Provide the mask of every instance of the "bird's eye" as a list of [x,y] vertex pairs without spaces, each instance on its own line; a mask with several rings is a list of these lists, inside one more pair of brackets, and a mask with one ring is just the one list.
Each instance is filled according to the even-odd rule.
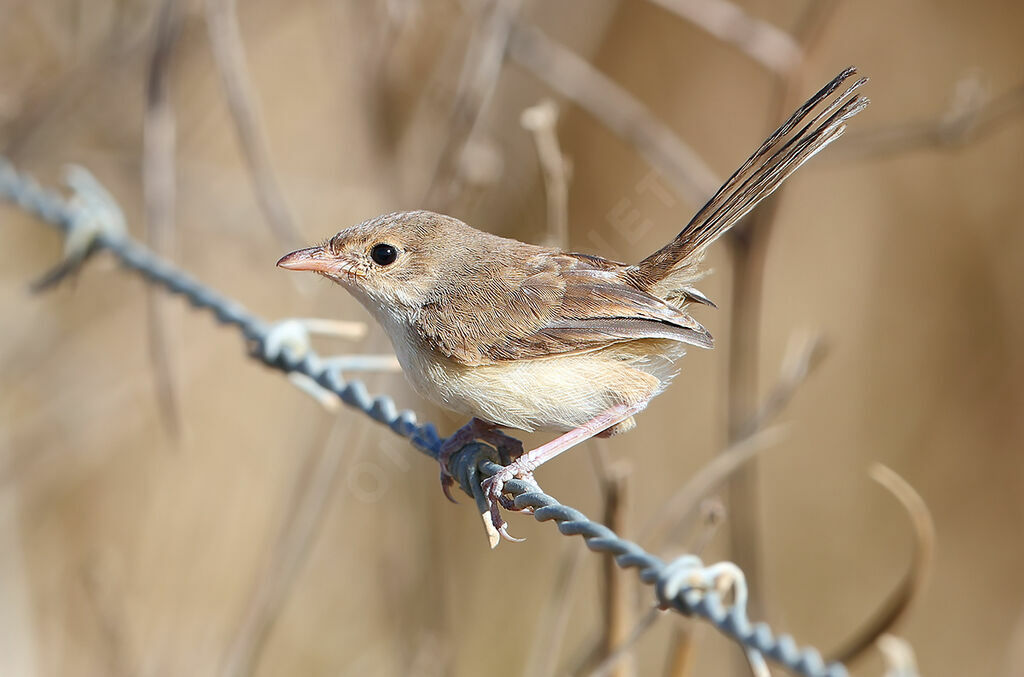
[[397,259],[398,251],[394,246],[384,243],[380,243],[373,246],[370,252],[370,256],[373,261],[379,265],[384,266],[390,265]]

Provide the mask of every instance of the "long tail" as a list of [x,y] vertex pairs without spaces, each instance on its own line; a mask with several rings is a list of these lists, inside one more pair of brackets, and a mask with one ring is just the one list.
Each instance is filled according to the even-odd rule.
[[802,128],[796,128],[817,110],[847,80],[857,72],[851,67],[842,72],[793,113],[727,181],[671,242],[632,268],[631,275],[643,288],[657,288],[664,292],[682,290],[698,276],[697,265],[707,247],[774,191],[805,162],[843,134],[846,121],[863,110],[870,103],[866,97],[850,95],[867,82],[867,77],[857,80],[823,108]]

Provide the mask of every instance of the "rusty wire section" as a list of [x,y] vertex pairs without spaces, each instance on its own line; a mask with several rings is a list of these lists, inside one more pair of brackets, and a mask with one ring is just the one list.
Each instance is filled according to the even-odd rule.
[[[129,236],[120,207],[86,169],[71,166],[65,179],[72,193],[69,198],[41,186],[0,156],[0,196],[63,232],[65,240],[64,260],[41,280],[43,287],[55,283],[74,270],[96,251],[106,249],[125,266],[168,291],[185,297],[194,307],[211,311],[220,324],[237,328],[247,342],[249,356],[290,375],[301,375],[316,388],[373,418],[409,440],[421,453],[437,458],[442,441],[432,423],[420,424],[411,410],[399,410],[388,395],[371,396],[361,381],[344,379],[339,369],[307,346],[308,342],[287,340],[296,328],[295,319],[272,324],[178,269]],[[767,674],[766,658],[796,674],[811,677],[843,677],[849,673],[841,663],[826,664],[814,647],[800,648],[790,635],[775,635],[766,623],[752,623],[747,616],[748,589],[743,571],[730,561],[707,565],[691,554],[666,562],[540,490],[536,484],[514,479],[505,485],[519,509],[529,509],[538,521],[555,521],[562,535],[581,535],[592,551],[612,554],[619,568],[636,568],[643,583],[653,586],[659,607],[703,619],[742,645],[756,674]],[[492,448],[474,442],[452,457],[451,469],[464,491],[475,498],[479,507],[483,499],[479,482],[501,470]]]

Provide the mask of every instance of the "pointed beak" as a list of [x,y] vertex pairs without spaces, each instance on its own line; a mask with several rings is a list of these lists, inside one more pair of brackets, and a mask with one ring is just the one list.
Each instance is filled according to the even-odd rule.
[[289,270],[302,271],[331,272],[333,262],[322,247],[312,247],[291,252],[280,259],[276,265]]
[[276,265],[282,268],[295,271],[310,271],[329,276],[337,280],[344,278],[359,278],[365,275],[354,260],[343,254],[339,256],[327,251],[322,245],[299,250],[290,253],[281,258]]

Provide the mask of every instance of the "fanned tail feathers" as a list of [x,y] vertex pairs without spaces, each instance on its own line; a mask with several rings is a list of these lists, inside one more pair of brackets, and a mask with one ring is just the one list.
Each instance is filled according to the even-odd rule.
[[[672,242],[631,268],[630,275],[642,288],[658,290],[661,295],[686,299],[690,295],[688,287],[699,275],[697,265],[707,247],[720,237],[776,189],[805,162],[843,134],[848,120],[862,111],[870,101],[864,96],[850,96],[867,82],[867,78],[860,78],[821,109],[822,104],[851,77],[857,73],[851,66],[842,72],[793,113],[723,185],[691,220]],[[813,118],[800,128],[801,123],[813,114]]]

